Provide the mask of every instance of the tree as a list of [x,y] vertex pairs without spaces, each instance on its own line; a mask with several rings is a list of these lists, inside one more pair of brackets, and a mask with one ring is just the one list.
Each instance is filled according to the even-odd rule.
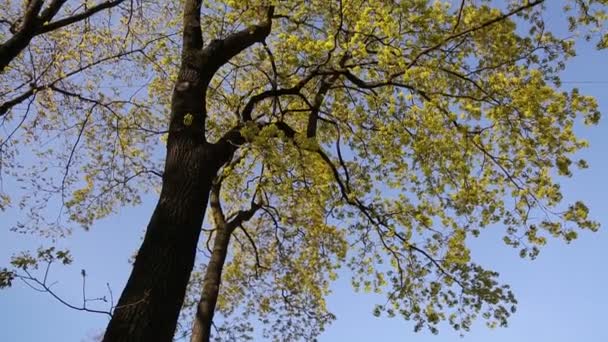
[[[543,1],[515,1],[500,10],[488,2],[374,1],[213,1],[187,0],[182,3],[140,2],[112,17],[111,13],[78,23],[77,30],[51,32],[47,41],[29,42],[34,53],[13,56],[1,82],[5,121],[21,134],[20,140],[12,133],[2,141],[2,171],[32,182],[19,204],[30,209],[30,224],[22,223],[16,229],[39,229],[45,215],[57,209],[67,221],[87,227],[122,205],[138,202],[140,194],[161,184],[159,197],[127,284],[113,312],[103,341],[171,341],[186,297],[184,312],[193,311],[192,341],[209,341],[216,312],[229,322],[218,330],[235,339],[249,333],[247,319],[255,316],[270,327],[265,333],[277,339],[313,339],[333,317],[323,302],[338,268],[346,264],[353,270],[353,287],[387,294],[387,302],[374,313],[401,316],[435,332],[440,322],[447,321],[453,328],[467,330],[479,313],[492,325],[505,325],[517,302],[509,287],[498,282],[498,274],[471,261],[467,241],[488,227],[505,226],[504,243],[519,249],[521,256],[534,258],[550,236],[574,241],[580,229],[597,230],[583,202],[563,204],[557,177],[572,175],[571,166],[587,167],[584,160],[573,162],[572,155],[587,144],[572,133],[577,119],[593,125],[600,119],[595,100],[576,91],[561,92],[559,73],[575,51],[572,41],[548,33],[542,19]],[[37,256],[26,254],[15,257],[0,279],[5,286],[15,277],[32,280],[29,271],[44,262],[70,261],[66,251],[43,248]],[[571,26],[592,25],[601,30],[603,1],[576,1]],[[50,162],[23,176],[16,154],[22,141],[37,146],[35,157]],[[213,223],[201,242],[210,252],[201,272],[192,273],[207,206]],[[36,105],[35,114],[15,118],[15,105],[29,100]],[[30,84],[31,91],[15,102],[9,97]],[[166,156],[161,167],[159,135],[166,141]],[[17,82],[32,73],[44,76],[35,82]],[[44,232],[61,227],[55,220]],[[45,144],[54,135],[60,142]]]

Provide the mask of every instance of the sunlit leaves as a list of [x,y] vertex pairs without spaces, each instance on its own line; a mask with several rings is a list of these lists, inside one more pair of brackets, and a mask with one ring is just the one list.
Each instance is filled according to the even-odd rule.
[[[302,89],[301,96],[285,96],[261,102],[252,113],[256,122],[245,122],[239,130],[248,143],[247,161],[242,168],[230,170],[229,185],[226,189],[226,203],[239,203],[243,185],[255,179],[274,211],[268,225],[299,227],[302,234],[313,234],[320,223],[298,219],[323,216],[328,223],[341,222],[349,226],[345,239],[350,243],[348,264],[355,273],[353,285],[362,291],[387,293],[393,308],[384,308],[390,316],[401,315],[435,331],[440,321],[448,321],[454,328],[467,330],[474,318],[481,315],[492,325],[504,325],[516,302],[510,290],[497,282],[498,275],[472,263],[467,241],[489,226],[505,225],[504,243],[519,249],[524,256],[534,257],[547,242],[545,231],[569,241],[576,237],[576,228],[595,229],[596,225],[581,208],[562,211],[562,193],[554,175],[572,176],[572,154],[588,145],[572,132],[577,121],[595,124],[599,118],[596,101],[575,91],[559,91],[559,72],[568,58],[574,55],[573,43],[546,32],[537,8],[518,10],[522,4],[514,2],[509,8],[515,15],[504,17],[504,9],[466,3],[461,10],[444,2],[409,1],[396,3],[380,1],[311,2],[289,1],[278,4],[272,37],[267,40],[267,48],[254,48],[225,69],[211,95],[219,101],[210,103],[212,127],[231,126],[224,112],[239,112],[250,94],[273,88],[289,88],[312,72],[349,74],[340,78],[324,97],[315,140],[304,137],[310,107],[320,83],[314,79]],[[236,264],[230,263],[226,287],[243,277],[241,247],[235,250]],[[251,2],[214,7],[216,11],[240,11],[255,20],[256,6]],[[257,241],[260,255],[276,255],[278,246]],[[286,265],[294,275],[311,268],[294,257],[295,263]],[[271,312],[272,305],[281,305],[278,297],[260,304],[259,315]],[[287,136],[272,122],[284,122],[297,132],[294,136]],[[336,173],[315,156],[315,151],[328,155]],[[300,278],[299,287],[314,296],[306,278]],[[235,18],[227,14],[225,23],[240,24]],[[519,25],[529,28],[529,35],[521,35]],[[539,222],[531,217],[538,214],[548,219]],[[225,291],[229,304],[238,302]]]
[[14,272],[9,270],[5,268],[1,269],[0,270],[0,289],[4,288],[9,287],[11,286],[15,276]]
[[[589,144],[574,133],[577,123],[597,124],[600,117],[596,101],[576,90],[562,91],[559,73],[575,53],[574,42],[546,31],[539,1],[483,2],[351,0],[347,1],[288,0],[276,1],[271,33],[263,44],[256,44],[222,65],[206,91],[205,137],[211,145],[230,132],[238,133],[234,158],[220,170],[221,200],[228,217],[255,202],[261,207],[254,218],[235,229],[217,307],[225,323],[217,337],[229,340],[252,335],[251,320],[260,319],[266,336],[282,340],[313,339],[334,318],[324,302],[341,266],[353,270],[353,286],[360,291],[386,294],[388,300],[373,311],[377,315],[400,316],[434,332],[445,322],[457,330],[468,330],[476,317],[484,318],[490,326],[505,326],[517,303],[510,289],[498,281],[498,274],[475,263],[468,243],[487,229],[503,229],[502,241],[525,257],[535,257],[552,236],[572,242],[581,231],[598,229],[583,202],[564,203],[559,177],[575,177],[576,169],[588,167],[584,160],[576,161],[575,154]],[[69,222],[89,227],[124,204],[138,204],[141,194],[157,186],[169,108],[180,56],[181,3],[144,2],[139,10],[99,18],[35,41],[30,55],[21,56],[0,82],[1,99],[12,98],[34,81],[31,105],[8,113],[6,126],[21,133],[3,143],[2,170],[24,181],[28,192],[18,204],[39,218],[56,210],[66,215]],[[206,44],[261,21],[267,1],[208,1],[203,2],[201,17]],[[590,26],[599,31],[605,16],[598,1],[574,1],[571,29]],[[16,158],[22,144],[32,145],[35,164],[29,174]],[[185,309],[191,309],[199,295],[201,274],[194,274]],[[194,123],[192,114],[179,118],[186,127]],[[29,266],[31,260],[24,256],[16,267]],[[0,284],[9,284],[12,277],[4,272]],[[9,204],[7,196],[1,195],[0,210]],[[49,209],[48,203],[59,196],[60,204]],[[35,75],[30,65],[47,67]],[[205,239],[213,234],[213,221]]]
[[[151,63],[149,58],[156,58],[158,53],[166,54],[168,37],[174,34],[165,30],[165,20],[150,19],[172,6],[147,3],[136,8],[122,5],[66,27],[34,38],[27,51],[11,62],[9,70],[0,77],[0,102],[10,101],[31,89],[33,96],[8,113],[2,124],[7,133],[0,141],[2,152],[0,164],[3,173],[15,176],[23,192],[12,193],[12,203],[32,209],[16,228],[20,230],[47,234],[53,230],[64,233],[70,230],[72,221],[88,228],[96,220],[114,212],[118,206],[138,203],[141,194],[156,185],[159,160],[155,153],[165,117],[160,103],[148,101],[144,88],[156,63]],[[63,17],[74,10],[74,4],[66,3],[58,15]],[[26,150],[19,148],[24,144],[29,145]],[[16,2],[5,7],[10,10]],[[60,218],[49,220],[48,215]],[[3,194],[2,208],[6,202]]]
[[587,31],[583,31],[583,35],[586,40],[591,40],[597,43],[597,47],[600,49],[605,49],[608,45],[608,34],[606,31],[606,23],[608,19],[608,14],[605,7],[608,3],[606,0],[575,0],[568,3],[564,7],[569,16],[568,18],[570,30],[575,30],[582,26],[585,28],[591,28]]

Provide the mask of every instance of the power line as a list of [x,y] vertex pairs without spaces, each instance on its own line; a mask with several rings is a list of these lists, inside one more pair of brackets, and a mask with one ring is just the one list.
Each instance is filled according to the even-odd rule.
[[560,83],[565,84],[608,84],[608,81],[563,81]]

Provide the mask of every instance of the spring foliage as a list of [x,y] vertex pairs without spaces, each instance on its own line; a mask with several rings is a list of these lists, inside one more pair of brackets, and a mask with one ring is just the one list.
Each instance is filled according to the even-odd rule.
[[[499,282],[497,273],[473,261],[467,243],[487,229],[501,229],[504,243],[516,249],[522,257],[534,258],[551,237],[571,242],[581,230],[597,230],[583,202],[563,203],[559,180],[588,165],[573,156],[588,143],[574,134],[576,124],[596,125],[600,117],[595,100],[576,91],[561,90],[559,74],[575,52],[574,41],[551,34],[543,21],[543,1],[512,1],[504,7],[491,1],[285,0],[274,3],[273,29],[265,42],[243,52],[221,68],[207,91],[206,139],[213,143],[230,132],[238,132],[245,142],[217,177],[223,206],[228,215],[256,202],[261,206],[254,217],[235,230],[217,309],[226,324],[218,328],[227,339],[249,335],[251,317],[266,323],[264,333],[279,340],[312,339],[334,318],[324,302],[340,268],[350,267],[354,289],[385,294],[388,300],[375,308],[374,315],[400,316],[434,332],[441,322],[466,331],[480,314],[492,326],[505,326],[517,302],[509,287]],[[139,203],[142,194],[158,187],[170,101],[180,57],[181,2],[141,1],[135,8],[123,5],[71,26],[39,37],[0,76],[0,103],[5,103],[31,92],[1,117],[0,164],[2,174],[16,179],[25,189],[16,195],[0,192],[0,208],[17,206],[27,215],[14,229],[58,237],[77,224],[87,229],[122,206]],[[267,1],[203,1],[201,22],[206,43],[261,21]],[[586,31],[593,40],[603,31],[603,1],[571,1],[569,29]],[[2,0],[3,18],[18,17],[23,8],[19,1]],[[184,314],[196,303],[201,275],[194,273]],[[34,266],[36,257],[19,255],[12,262],[14,269]],[[0,285],[9,285],[16,272],[6,269],[0,278]],[[10,33],[0,25],[0,42]],[[194,117],[187,113],[182,123],[191,125]],[[607,40],[600,35],[598,47],[604,47]]]

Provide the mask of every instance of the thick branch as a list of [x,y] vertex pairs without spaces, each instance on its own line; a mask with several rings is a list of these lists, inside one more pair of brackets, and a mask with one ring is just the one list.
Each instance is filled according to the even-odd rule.
[[269,98],[281,96],[286,95],[298,95],[304,86],[318,74],[314,72],[300,80],[295,86],[290,88],[274,89],[265,91],[259,94],[252,96],[248,102],[245,106],[240,116],[244,122],[251,121],[252,119],[252,113],[256,105],[262,101]]
[[59,11],[63,5],[68,0],[52,0],[52,1],[45,10],[40,13],[40,19],[43,23],[52,19]]
[[118,5],[125,0],[114,0],[101,3],[81,13],[61,19],[52,23],[48,23],[59,11],[67,0],[53,0],[45,10],[41,11],[44,1],[40,0],[34,0],[29,3],[19,28],[12,37],[0,45],[0,73],[2,73],[11,61],[19,55],[29,44],[35,36],[55,30],[85,19],[104,9],[110,8]]
[[24,32],[30,29],[34,25],[35,25],[38,18],[38,15],[41,9],[43,4],[43,0],[33,0],[29,2],[23,18],[21,27],[19,31]]
[[34,88],[31,88],[31,89],[10,100],[0,104],[0,117],[4,115],[13,107],[21,103],[34,94]]
[[202,0],[188,0],[185,4],[183,20],[183,51],[186,53],[193,50],[200,50],[203,45],[202,32],[201,30],[200,15]]
[[239,210],[234,216],[226,225],[227,229],[231,231],[231,233],[235,229],[240,226],[245,222],[251,219],[253,216],[261,206],[257,202],[253,202],[250,208],[246,210]]
[[[40,29],[37,33],[38,35],[52,31],[69,25],[88,18],[105,9],[108,9],[117,6],[125,0],[111,0],[93,6],[82,12],[69,17],[62,18],[44,25]],[[52,4],[40,14],[44,21],[42,22],[50,21],[58,11],[60,6],[67,1],[63,0],[60,1],[54,1],[53,3],[57,3],[59,7],[53,7],[53,4]]]
[[270,33],[272,24],[272,16],[274,12],[274,6],[270,6],[267,10],[265,22],[257,25],[253,25],[240,31],[234,33],[223,39],[217,39],[210,42],[202,51],[202,66],[204,66],[204,73],[202,77],[205,84],[209,82],[218,69],[224,65],[230,60],[241,52],[254,44],[263,42]]
[[216,226],[214,244],[212,254],[206,269],[201,297],[197,307],[197,312],[194,320],[192,329],[191,342],[208,342],[210,338],[210,331],[216,306],[220,288],[223,269],[228,251],[231,236],[234,230],[244,222],[250,219],[260,207],[260,206],[253,201],[250,209],[237,212],[233,219],[227,222],[223,213],[220,200],[221,180],[215,182],[211,192],[210,202]]
[[324,78],[321,82],[319,89],[314,99],[313,106],[309,115],[307,126],[307,137],[310,138],[316,136],[317,125],[318,119],[318,115],[322,104],[330,88],[338,77],[338,74],[332,76],[327,79]]
[[214,220],[215,225],[220,228],[226,226],[226,222],[225,217],[223,210],[221,206],[220,196],[221,182],[221,178],[215,180],[213,185],[211,189],[210,198],[209,202],[212,216]]

